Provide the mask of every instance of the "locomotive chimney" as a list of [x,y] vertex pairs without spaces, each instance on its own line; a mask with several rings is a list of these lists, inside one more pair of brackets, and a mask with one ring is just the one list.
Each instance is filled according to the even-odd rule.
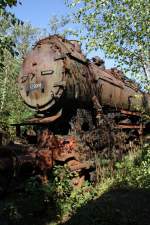
[[102,69],[105,69],[105,64],[104,60],[99,57],[100,56],[96,56],[92,58],[94,64],[98,66]]

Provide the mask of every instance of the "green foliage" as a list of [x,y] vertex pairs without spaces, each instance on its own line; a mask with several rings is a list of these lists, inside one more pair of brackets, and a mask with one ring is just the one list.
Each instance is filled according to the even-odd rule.
[[15,50],[18,54],[13,55],[8,49],[4,48],[3,53],[0,58],[0,64],[4,66],[0,69],[0,126],[4,128],[8,127],[12,123],[18,123],[22,120],[31,115],[33,113],[25,105],[22,101],[19,92],[17,84],[17,78],[20,71],[20,66],[22,62],[22,56],[26,54],[31,47],[33,42],[35,41],[39,33],[37,29],[32,27],[30,24],[16,24],[12,29],[11,24],[11,17],[6,18],[4,16],[0,21],[0,32],[2,36],[10,36],[13,43],[15,43]]
[[54,166],[51,177],[48,183],[44,185],[39,184],[39,183],[36,178],[30,178],[26,184],[26,186],[25,190],[28,195],[32,197],[32,208],[36,207],[37,201],[42,208],[43,206],[43,202],[45,202],[50,205],[54,207],[54,203],[57,210],[58,218],[61,219],[65,216],[66,217],[67,217],[74,213],[79,208],[84,205],[90,200],[96,196],[96,190],[94,190],[94,188],[89,182],[85,182],[83,186],[80,188],[74,188],[72,184],[72,179],[78,175],[74,173],[71,173],[67,167],[68,166],[59,166]]
[[85,205],[89,200],[93,199],[96,195],[96,190],[94,190],[94,187],[87,181],[86,181],[81,188],[77,188],[73,190],[71,194],[68,202],[66,203],[69,205],[70,205],[71,212],[73,213],[79,208]]
[[[39,182],[36,177],[32,177],[26,182],[25,189],[25,193],[27,194],[29,203],[28,209],[30,208],[31,212],[33,207],[34,209],[35,207],[35,211],[41,211],[45,208],[46,210],[46,206],[50,205],[48,204],[53,204],[53,190],[51,184],[52,183],[44,184],[39,183]],[[38,202],[38,207],[37,205]]]
[[74,21],[69,15],[65,16],[59,16],[55,15],[51,17],[49,21],[50,31],[51,34],[59,34],[65,37],[70,36],[68,37],[72,36],[76,36],[77,38],[77,30],[69,28],[68,29],[68,25],[72,24],[73,22],[74,24]]
[[150,80],[149,67],[149,63],[150,59],[149,52],[150,23],[149,16],[149,0],[113,0],[109,0],[105,1],[101,0],[97,1],[91,0],[68,0],[70,7],[76,7],[76,20],[81,23],[83,32],[82,31],[83,37],[87,42],[88,49],[94,49],[102,48],[105,52],[107,56],[112,58],[119,62],[119,65],[126,71],[132,71],[132,75],[136,74],[143,78],[143,79]]
[[137,188],[150,188],[150,147],[149,145],[145,147],[144,147],[137,157],[133,158],[131,158],[128,156],[126,156],[124,160],[121,162],[117,162],[116,165],[117,172],[116,173],[116,183],[121,183],[121,185],[124,185]]
[[[44,184],[41,184],[37,178],[38,177],[33,177],[28,180],[25,185],[25,191],[28,196],[29,199],[30,197],[30,202],[31,208],[35,208],[39,211],[43,209],[50,211],[52,206],[55,211],[56,209],[58,215],[60,217],[69,211],[70,211],[69,206],[69,201],[71,193],[73,189],[72,185],[71,184],[71,179],[73,175],[70,172],[67,167],[59,166],[55,166],[53,169],[51,176],[48,183]],[[38,206],[37,208],[37,204],[38,202]]]
[[[16,0],[1,0],[0,5],[0,28],[3,24],[3,22],[8,20],[10,22],[8,23],[7,24],[7,30],[8,28],[10,32],[12,28],[13,30],[15,26],[16,25],[22,25],[23,23],[23,22],[16,18],[14,14],[11,13],[6,10],[6,7],[9,7],[16,6],[16,5],[18,1]],[[11,35],[8,33],[0,32],[0,70],[3,66],[4,68],[3,61],[4,57],[4,53],[6,50],[10,52],[13,56],[14,55],[18,52],[15,51],[15,47],[16,45],[14,41],[12,39]],[[20,1],[19,3],[21,4]]]
[[3,211],[3,213],[5,216],[6,214],[9,221],[14,223],[18,222],[21,218],[21,217],[20,213],[19,213],[17,208],[14,202],[12,201],[8,201],[4,206]]
[[4,8],[8,6],[10,7],[16,5],[17,4],[17,0],[1,0],[0,4],[0,8]]
[[59,17],[55,15],[51,17],[49,22],[50,28],[52,34],[56,34],[59,33],[59,29],[60,29],[65,26],[70,22],[70,17],[66,16],[67,17],[63,16]]

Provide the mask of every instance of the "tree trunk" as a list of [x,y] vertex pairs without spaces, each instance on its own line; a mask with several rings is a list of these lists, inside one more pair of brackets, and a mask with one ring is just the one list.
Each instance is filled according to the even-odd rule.
[[5,72],[5,76],[3,84],[2,95],[1,101],[0,112],[2,112],[4,108],[4,104],[6,99],[7,91],[7,87],[8,73],[8,69],[6,68]]

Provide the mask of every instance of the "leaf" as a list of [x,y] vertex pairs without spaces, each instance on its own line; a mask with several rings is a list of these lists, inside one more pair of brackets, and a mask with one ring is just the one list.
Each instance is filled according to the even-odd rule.
[[[135,68],[138,75],[142,70],[141,78],[142,80],[142,76],[150,80],[150,76],[148,72],[143,70],[144,65],[150,61],[149,48],[149,44],[147,44],[150,36],[149,22],[149,1],[147,0],[133,0],[129,1],[125,0],[113,1],[109,0],[105,1],[101,0],[97,1],[89,0],[72,1],[74,0],[70,1],[71,7],[74,7],[76,21],[81,23],[81,28],[85,32],[81,31],[82,40],[83,36],[87,43],[88,49],[91,50],[91,48],[102,48],[107,55],[112,58],[116,58],[117,62],[122,68],[125,67],[129,70],[135,74]],[[143,60],[139,60],[139,56],[140,54]],[[78,4],[80,4],[80,8],[79,9]]]

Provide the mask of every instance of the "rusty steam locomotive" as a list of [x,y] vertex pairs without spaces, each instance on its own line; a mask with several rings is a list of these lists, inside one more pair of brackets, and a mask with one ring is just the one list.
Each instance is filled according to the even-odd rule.
[[[140,126],[138,119],[141,111],[148,113],[150,113],[150,95],[141,91],[138,86],[138,85],[126,78],[123,73],[115,68],[109,69],[105,69],[103,60],[102,60],[97,57],[93,58],[93,62],[87,60],[81,51],[80,44],[76,41],[69,41],[59,36],[55,35],[39,41],[35,46],[32,51],[28,54],[24,60],[18,80],[20,92],[25,103],[31,108],[37,112],[37,117],[27,122],[34,124],[44,124],[48,123],[54,133],[68,133],[71,125],[66,125],[79,113],[79,117],[83,117],[81,127],[78,129],[92,129],[95,125],[94,110],[101,111],[109,116],[114,117],[116,112],[122,115],[120,118],[123,122],[127,115],[127,117],[131,116],[128,121],[131,119],[130,123],[122,123],[122,128],[133,126],[132,118],[137,115],[137,121],[134,117],[134,128]],[[117,125],[121,127],[121,121],[119,121]],[[94,102],[94,101],[96,101],[96,107]]]
[[[87,60],[81,51],[79,42],[75,41],[69,41],[57,35],[54,35],[39,41],[30,53],[25,57],[18,80],[21,95],[25,103],[36,112],[35,116],[19,124],[15,124],[18,137],[20,134],[20,127],[26,125],[33,125],[33,130],[28,129],[26,133],[27,140],[33,145],[21,146],[20,154],[14,154],[20,169],[24,171],[24,168],[30,168],[32,176],[37,171],[46,176],[48,171],[52,169],[54,164],[58,163],[68,165],[71,171],[79,171],[79,180],[74,182],[79,185],[85,174],[85,171],[92,171],[95,166],[94,158],[96,154],[110,153],[114,148],[116,152],[130,147],[130,142],[140,138],[144,131],[149,129],[150,122],[142,117],[143,111],[146,115],[150,114],[150,95],[141,91],[138,85],[126,78],[123,73],[115,68],[111,69],[105,69],[104,62],[100,58],[96,57],[91,61]],[[0,162],[3,162],[4,167],[8,168],[8,160],[6,156]],[[15,144],[14,149],[21,145],[16,145]],[[14,165],[12,158],[10,164]]]

